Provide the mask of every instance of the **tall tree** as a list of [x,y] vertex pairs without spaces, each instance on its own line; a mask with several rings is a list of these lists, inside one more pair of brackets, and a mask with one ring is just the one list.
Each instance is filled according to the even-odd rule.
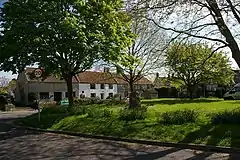
[[8,0],[1,9],[1,18],[3,31],[1,31],[0,64],[0,70],[17,72],[21,72],[26,65],[39,64],[47,73],[60,75],[67,82],[69,105],[73,105],[72,80],[74,76],[90,68],[98,59],[110,60],[114,61],[118,59],[119,53],[125,49],[132,41],[132,34],[129,27],[130,19],[122,10],[123,4],[122,0],[103,0],[99,1],[93,0],[17,0]]
[[166,49],[167,36],[162,30],[157,27],[155,27],[153,23],[143,18],[144,12],[138,12],[138,10],[134,10],[130,7],[133,7],[135,2],[131,1],[127,1],[125,8],[131,16],[132,18],[131,28],[133,33],[137,36],[136,40],[132,41],[131,46],[127,48],[126,53],[121,56],[119,61],[115,61],[114,64],[117,68],[117,72],[119,73],[121,78],[128,83],[130,93],[129,96],[129,107],[131,108],[139,106],[140,104],[137,99],[137,94],[134,87],[137,82],[145,76],[147,76],[163,66],[164,60],[163,61],[164,56],[163,55],[165,47]]
[[169,69],[170,75],[172,75],[171,80],[180,83],[184,87],[186,87],[191,98],[193,98],[193,94],[196,88],[200,83],[203,84],[212,83],[224,85],[228,84],[232,81],[233,77],[233,72],[229,63],[229,59],[221,52],[216,53],[211,56],[207,61],[205,58],[212,54],[212,49],[204,45],[187,43],[186,44],[174,43],[168,50],[166,56],[166,64]]
[[[144,7],[140,9],[146,9],[149,13],[147,18],[152,20],[157,26],[168,31],[174,32],[187,38],[191,37],[197,39],[209,41],[213,44],[216,44],[215,50],[221,49],[227,47],[231,52],[233,58],[240,67],[240,51],[238,43],[239,37],[238,31],[240,24],[240,8],[239,1],[233,0],[165,0],[149,1],[143,0],[138,3],[148,4]],[[165,19],[165,22],[162,20]],[[161,19],[161,21],[158,20]]]

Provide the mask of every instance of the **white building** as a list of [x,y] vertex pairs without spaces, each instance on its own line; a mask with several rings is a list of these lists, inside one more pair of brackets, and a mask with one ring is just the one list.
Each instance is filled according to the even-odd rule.
[[[77,79],[73,77],[73,93],[74,97],[79,98],[80,96],[89,97],[98,97],[102,99],[106,99],[107,97],[111,97],[116,94],[120,94],[124,97],[128,95],[127,83],[112,73],[108,72],[109,71],[103,72],[97,72],[88,71],[78,74]],[[29,100],[32,94],[36,94],[41,99],[45,99],[51,101],[60,101],[68,96],[67,90],[67,86],[64,80],[62,80],[54,76],[50,76],[42,81],[38,81],[37,79],[31,78],[30,74],[36,69],[34,68],[26,68],[25,71],[18,75],[16,88],[15,93],[16,102],[20,102],[26,104],[31,100]],[[146,89],[151,88],[152,82],[145,78],[143,78],[137,82],[136,88]]]

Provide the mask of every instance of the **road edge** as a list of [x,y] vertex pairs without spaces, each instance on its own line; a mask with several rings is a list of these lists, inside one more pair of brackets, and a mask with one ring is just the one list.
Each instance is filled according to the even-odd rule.
[[110,136],[94,135],[90,134],[86,134],[77,132],[73,132],[56,130],[44,129],[29,127],[20,126],[12,123],[10,124],[15,128],[28,130],[40,132],[45,133],[61,134],[64,135],[74,136],[86,138],[91,138],[95,139],[108,140],[120,142],[134,143],[139,144],[150,145],[166,147],[180,148],[183,149],[191,149],[195,150],[211,152],[228,153],[239,153],[240,155],[240,148],[224,147],[219,146],[201,145],[196,144],[178,143],[164,142],[148,140],[134,139],[125,138]]

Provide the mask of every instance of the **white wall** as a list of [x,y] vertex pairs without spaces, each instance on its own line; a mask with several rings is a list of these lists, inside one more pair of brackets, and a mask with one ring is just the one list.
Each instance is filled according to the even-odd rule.
[[[26,101],[28,93],[32,92],[34,93],[45,92],[49,92],[49,96],[53,96],[54,94],[54,92],[62,92],[62,99],[66,98],[65,97],[65,93],[67,92],[67,88],[66,83],[40,83],[32,82],[24,85],[24,91],[26,95]],[[105,88],[103,89],[101,89],[101,85],[99,84],[94,84],[96,85],[96,89],[90,89],[90,84],[85,84],[81,83],[81,84],[74,83],[73,86],[73,91],[76,92],[76,97],[80,97],[80,96],[82,93],[83,90],[84,92],[85,97],[91,97],[91,93],[95,93],[97,98],[98,97],[101,98],[101,93],[104,93],[104,99],[106,99],[109,95],[109,93],[113,93],[113,95],[117,94],[118,92],[117,88],[117,84],[113,84],[113,89],[109,89],[109,85],[107,84],[105,84]],[[54,100],[54,97],[51,97],[50,100]]]
[[109,89],[109,85],[107,84],[105,84],[105,88],[103,89],[101,89],[101,85],[99,84],[94,84],[96,85],[96,89],[90,89],[90,84],[79,84],[79,97],[81,93],[82,95],[82,90],[83,91],[85,92],[83,93],[85,96],[86,97],[91,97],[91,93],[95,93],[97,97],[101,98],[101,93],[104,93],[104,99],[108,97],[109,95],[109,93],[117,94],[117,84],[113,84],[113,89]]

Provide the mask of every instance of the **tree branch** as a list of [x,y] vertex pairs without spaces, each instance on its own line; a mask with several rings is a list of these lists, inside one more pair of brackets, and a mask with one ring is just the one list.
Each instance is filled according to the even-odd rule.
[[162,29],[171,31],[179,33],[188,35],[193,37],[198,38],[204,39],[212,41],[220,42],[226,45],[227,45],[229,44],[224,41],[219,39],[207,37],[202,36],[198,35],[194,35],[190,33],[184,31],[176,30],[172,28],[169,28],[161,26],[154,20],[152,19],[148,19],[150,20],[158,27]]

